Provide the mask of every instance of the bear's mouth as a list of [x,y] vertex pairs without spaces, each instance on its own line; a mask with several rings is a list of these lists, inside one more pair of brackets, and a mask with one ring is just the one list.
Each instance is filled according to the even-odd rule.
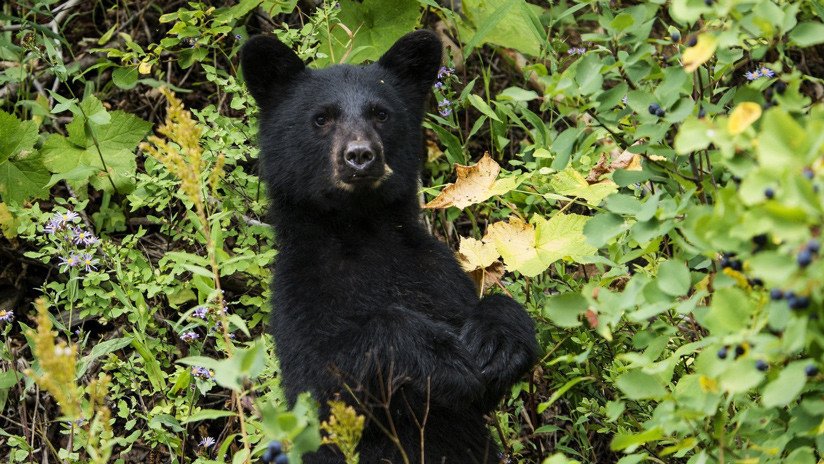
[[377,188],[391,176],[394,172],[385,162],[383,165],[383,172],[378,175],[371,173],[353,173],[345,176],[336,183],[337,187],[347,191],[351,191],[360,188]]

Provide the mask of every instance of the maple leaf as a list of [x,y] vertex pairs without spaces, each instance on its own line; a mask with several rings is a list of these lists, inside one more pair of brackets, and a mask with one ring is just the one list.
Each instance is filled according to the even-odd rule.
[[510,218],[509,222],[498,222],[491,225],[483,241],[492,241],[503,258],[509,271],[517,271],[528,277],[538,275],[554,262],[561,259],[569,259],[577,261],[593,253],[597,250],[587,243],[582,230],[589,217],[575,214],[557,214],[548,220],[540,216],[534,216],[535,227],[516,217]]
[[455,165],[457,176],[456,182],[445,187],[438,196],[425,205],[425,208],[446,208],[452,206],[462,209],[473,204],[479,203],[495,195],[500,195],[516,188],[519,182],[515,177],[497,179],[501,167],[486,152],[479,162],[473,166]]

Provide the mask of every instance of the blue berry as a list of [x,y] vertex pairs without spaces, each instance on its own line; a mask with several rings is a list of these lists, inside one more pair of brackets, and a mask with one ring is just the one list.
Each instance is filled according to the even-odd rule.
[[793,295],[787,297],[788,306],[792,309],[803,309],[807,308],[810,304],[810,298],[806,296],[799,296]]
[[755,365],[758,370],[763,372],[768,370],[770,368],[769,367],[768,363],[763,360],[757,360],[755,364]]
[[688,40],[687,45],[688,47],[692,47],[696,45],[697,43],[697,36],[693,36]]
[[702,107],[700,107],[698,113],[698,118],[701,119],[705,117],[706,116],[706,112],[704,108]]
[[289,462],[288,456],[286,454],[282,454],[278,456],[277,457],[274,462],[276,464],[288,464]]
[[676,32],[672,32],[670,37],[673,42],[677,42],[679,41],[681,37],[679,32],[675,31]]
[[659,107],[656,112],[655,115],[658,117],[663,117],[667,114],[666,113],[664,109]]
[[267,448],[262,456],[262,461],[265,463],[277,463],[279,458],[286,455],[281,454],[283,451],[281,441],[274,440],[269,443]]
[[770,292],[770,296],[771,300],[777,301],[780,300],[784,298],[784,292],[780,289],[776,288],[772,288]]
[[778,80],[774,85],[777,93],[782,95],[785,91],[787,86],[785,82]]
[[819,369],[814,365],[810,364],[805,367],[805,373],[808,377],[812,377],[817,375],[819,373]]
[[820,243],[819,241],[815,239],[811,239],[806,245],[806,249],[813,253],[818,253],[820,250]]
[[713,2],[713,0],[706,0],[704,1],[705,5],[710,6],[712,6]]
[[770,199],[774,198],[775,194],[775,193],[774,189],[768,187],[764,190],[764,194],[766,198]]
[[735,357],[737,358],[745,353],[745,348],[742,346],[744,345],[737,345],[735,349]]
[[653,103],[649,105],[648,110],[650,114],[655,115],[661,109],[660,105],[656,103]]
[[797,256],[797,263],[801,268],[806,267],[812,263],[813,257],[813,253],[808,249],[802,249]]
[[725,346],[718,350],[717,354],[718,358],[722,359],[726,359],[726,358],[728,354],[728,348]]

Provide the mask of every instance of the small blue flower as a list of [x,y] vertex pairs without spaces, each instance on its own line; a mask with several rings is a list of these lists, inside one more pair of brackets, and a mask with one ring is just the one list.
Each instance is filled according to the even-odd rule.
[[437,79],[442,80],[446,77],[450,76],[454,73],[454,69],[443,66],[439,69],[437,76]]
[[582,47],[572,47],[566,52],[571,56],[578,55],[582,55],[586,52],[586,48]]
[[74,267],[81,263],[82,257],[75,254],[71,254],[67,257],[60,257],[60,264],[61,266],[65,265],[69,267]]
[[208,315],[208,308],[205,306],[198,306],[192,311],[192,316],[201,319],[206,319]]
[[234,37],[237,40],[241,40],[242,38],[243,37],[239,34],[235,34]]
[[14,316],[12,312],[10,311],[4,310],[0,310],[0,322],[9,322],[13,320]]
[[214,371],[212,371],[203,367],[193,366],[191,370],[191,374],[196,377],[205,380],[212,380],[214,377]]
[[86,231],[79,227],[76,227],[70,230],[70,237],[73,243],[77,245],[89,246],[97,242],[98,240],[94,235]]
[[202,447],[203,448],[208,448],[212,446],[216,443],[215,439],[211,437],[205,437],[199,442],[198,446]]
[[439,90],[443,88],[444,87],[444,83],[440,81],[438,81],[434,84],[434,88]]
[[756,71],[747,71],[744,75],[747,80],[752,81],[757,79],[761,76],[758,70],[754,70]]
[[765,67],[761,67],[760,70],[760,75],[763,77],[771,78],[775,76],[775,73],[771,70]]
[[80,258],[80,264],[84,265],[87,272],[89,272],[93,270],[97,270],[96,265],[98,264],[98,260],[95,258],[93,258],[91,254],[85,253]]
[[181,333],[180,339],[186,343],[190,343],[199,338],[199,336],[196,332],[190,331],[182,334]]
[[444,99],[438,103],[439,113],[440,115],[444,117],[448,116],[452,113],[452,109],[450,107],[452,103],[452,102],[447,99]]

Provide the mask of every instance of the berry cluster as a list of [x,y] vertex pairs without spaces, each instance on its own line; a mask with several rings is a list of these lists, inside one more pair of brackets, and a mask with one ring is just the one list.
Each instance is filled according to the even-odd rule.
[[288,464],[289,460],[287,455],[283,453],[283,450],[281,442],[274,440],[269,443],[269,444],[266,450],[262,456],[262,462],[265,463],[284,464]]
[[658,117],[664,117],[666,114],[665,110],[657,103],[653,103],[649,105],[648,109],[649,113]]
[[820,249],[820,243],[817,239],[812,239],[800,250],[797,256],[797,264],[803,268],[809,266],[812,262],[815,256],[819,253]]

